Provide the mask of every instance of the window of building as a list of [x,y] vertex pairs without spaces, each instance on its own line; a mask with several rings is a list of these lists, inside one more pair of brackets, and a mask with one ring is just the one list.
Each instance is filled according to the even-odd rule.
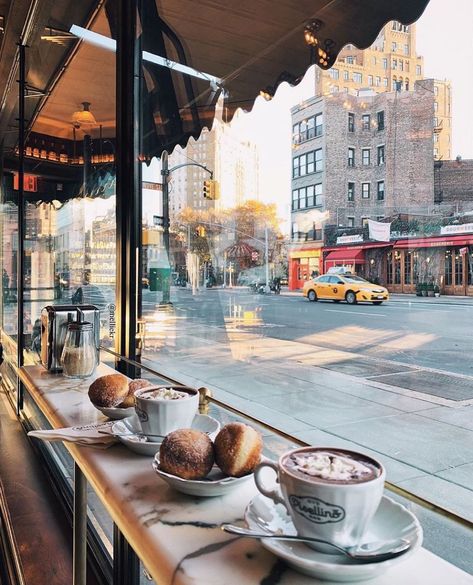
[[302,187],[298,189],[294,189],[292,193],[292,210],[295,211],[310,208],[322,206],[322,183],[314,185],[310,185],[306,187]]
[[438,156],[438,148],[434,148],[433,151],[434,149],[434,157],[437,158]]
[[330,93],[335,94],[333,93],[338,93],[339,91],[339,86],[337,85],[331,85],[330,88]]
[[405,90],[408,91],[409,89],[409,80],[410,79],[406,78],[405,83]]
[[404,55],[409,55],[409,46],[408,44],[404,44]]
[[343,72],[344,78],[344,80],[347,81],[349,80],[349,72],[350,71],[346,70]]
[[438,133],[434,133],[434,143],[438,143],[439,139],[439,137]]
[[370,130],[371,118],[370,114],[363,114],[362,117],[362,129],[365,130]]
[[372,75],[368,75],[368,85],[371,86],[373,85],[373,77]]
[[356,57],[352,56],[347,56],[346,59],[346,63],[351,64],[355,64],[356,62]]
[[386,87],[388,87],[388,79],[389,78],[385,77],[383,79],[383,85]]
[[392,46],[391,48],[392,52],[396,52],[397,50],[397,44],[396,42],[392,42]]
[[371,150],[369,149],[362,149],[362,162],[363,166],[367,166],[370,165],[370,156]]
[[377,147],[377,166],[385,164],[385,146],[383,145],[381,145]]
[[437,96],[439,92],[438,89],[439,89],[437,85],[434,85],[434,95],[436,95]]
[[397,59],[393,58],[395,59],[392,59],[392,69],[397,69],[397,65],[398,65]]
[[353,217],[347,217],[347,226],[350,227],[355,227],[355,218]]
[[360,83],[362,83],[362,74],[358,72],[353,72],[352,78],[353,80],[353,82]]
[[452,263],[452,250],[448,248],[445,252],[444,271],[444,283],[446,286],[450,286],[453,284]]
[[377,58],[378,57],[374,56],[372,58],[372,64],[375,65],[377,64]]
[[380,76],[376,76],[375,79],[375,86],[379,87],[381,84],[381,78]]
[[438,102],[434,101],[434,111],[437,112],[438,110]]
[[347,197],[348,201],[353,202],[355,199],[355,183],[353,182],[348,182],[348,184]]
[[377,184],[377,200],[380,201],[384,201],[385,195],[385,184],[384,180],[382,181],[378,181]]
[[293,125],[293,143],[298,144],[315,137],[321,136],[323,132],[323,114],[321,113],[306,119],[305,119]]
[[382,111],[377,112],[377,127],[378,131],[380,131],[384,130],[385,126],[385,114],[384,110]]
[[402,71],[404,71],[404,62],[401,58],[399,61],[399,69]]
[[353,113],[348,113],[348,131],[350,132],[354,132],[355,128],[355,114]]
[[418,65],[416,67],[416,74],[417,76],[421,76],[421,67],[422,66]]
[[339,70],[334,68],[333,68],[329,70],[329,74],[332,79],[338,80],[339,78]]
[[362,183],[362,199],[366,199],[370,198],[370,183],[368,182],[364,183]]
[[383,57],[382,62],[383,69],[387,70],[388,68],[388,59]]
[[353,148],[348,148],[348,166],[350,167],[354,167],[355,165],[355,149]]
[[368,226],[368,222],[370,218],[371,217],[362,217],[361,219],[361,223],[362,227],[366,227]]

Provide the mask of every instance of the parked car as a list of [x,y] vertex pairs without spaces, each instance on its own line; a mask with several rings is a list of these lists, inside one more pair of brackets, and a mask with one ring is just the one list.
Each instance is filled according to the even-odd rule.
[[371,302],[375,305],[379,305],[384,301],[388,300],[389,296],[387,289],[379,285],[371,283],[359,276],[349,273],[341,274],[326,274],[307,281],[304,285],[302,295],[312,301],[316,301],[320,299],[327,299],[336,302],[345,301],[349,304],[355,304],[358,302]]

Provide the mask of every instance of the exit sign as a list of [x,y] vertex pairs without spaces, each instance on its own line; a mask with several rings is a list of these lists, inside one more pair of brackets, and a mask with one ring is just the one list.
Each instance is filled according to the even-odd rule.
[[[24,192],[37,192],[37,176],[28,174],[24,174]],[[19,174],[14,172],[14,179],[13,186],[14,190],[19,190]]]

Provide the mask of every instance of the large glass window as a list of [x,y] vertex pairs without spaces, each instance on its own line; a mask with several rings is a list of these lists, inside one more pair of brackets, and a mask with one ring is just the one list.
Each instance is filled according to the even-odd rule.
[[444,267],[444,281],[445,285],[450,286],[453,284],[452,263],[452,250],[448,248],[445,252]]
[[316,172],[322,172],[323,166],[322,149],[318,149],[314,151],[312,151],[294,158],[293,161],[293,178]]

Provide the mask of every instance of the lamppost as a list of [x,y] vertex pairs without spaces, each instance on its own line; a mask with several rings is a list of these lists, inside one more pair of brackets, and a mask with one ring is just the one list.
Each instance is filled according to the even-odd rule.
[[[170,266],[170,253],[169,230],[170,225],[169,210],[169,178],[170,174],[180,168],[191,166],[197,166],[209,173],[211,179],[213,179],[213,172],[204,165],[195,162],[178,164],[171,168],[169,168],[169,160],[167,151],[163,151],[161,158],[162,191],[163,195],[163,240],[165,251]],[[170,267],[169,270],[169,275],[163,279],[163,296],[161,304],[168,305],[172,304],[170,300]]]

